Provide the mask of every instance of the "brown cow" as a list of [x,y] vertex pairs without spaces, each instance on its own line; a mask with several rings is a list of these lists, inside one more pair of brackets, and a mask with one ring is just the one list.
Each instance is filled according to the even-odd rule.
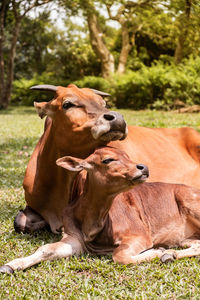
[[[61,218],[63,210],[70,198],[70,191],[73,180],[75,176],[70,172],[65,173],[55,166],[55,160],[61,156],[68,155],[84,158],[93,152],[95,148],[114,139],[120,139],[125,137],[125,124],[122,118],[114,113],[108,114],[103,106],[103,100],[89,89],[79,89],[71,84],[68,88],[54,87],[50,86],[50,90],[56,91],[56,95],[54,99],[47,103],[36,104],[36,108],[41,118],[48,114],[46,129],[35,149],[28,165],[24,180],[25,197],[28,206],[24,211],[19,213],[15,222],[15,229],[19,231],[33,231],[49,223],[53,232],[57,232],[62,225]],[[183,183],[200,188],[200,135],[194,130],[190,128],[162,128],[160,129],[129,126],[129,133],[126,139],[122,141],[111,142],[110,145],[125,151],[130,157],[136,161],[141,161],[149,167],[151,175],[150,181],[157,181],[179,183]],[[39,213],[45,220],[36,214],[32,214],[32,209]],[[120,120],[116,127],[116,117]],[[98,128],[101,128],[102,135],[99,133]],[[42,89],[41,85],[34,89]],[[113,129],[109,127],[112,122]],[[65,189],[67,181],[68,188]],[[66,109],[61,105],[66,105]],[[48,89],[45,85],[44,90]]]
[[42,228],[46,225],[46,221],[50,225],[52,232],[57,233],[62,226],[62,217],[63,211],[71,197],[70,193],[72,184],[76,174],[72,172],[67,172],[56,166],[56,160],[65,155],[70,155],[82,158],[86,157],[94,151],[98,146],[103,145],[112,140],[120,139],[124,139],[127,134],[126,124],[122,116],[118,113],[105,108],[105,102],[100,95],[104,96],[108,94],[94,90],[86,89],[79,89],[74,85],[70,85],[66,88],[46,85],[31,87],[34,89],[54,91],[55,95],[54,99],[49,102],[35,103],[36,110],[41,118],[48,116],[45,126],[45,130],[36,147],[32,155],[27,168],[24,180],[25,199],[27,203],[27,207],[17,215],[14,224],[16,231],[29,232]]
[[[64,235],[60,242],[45,245],[39,248],[34,254],[24,258],[15,259],[0,268],[0,272],[12,273],[16,270],[23,270],[42,261],[55,259],[88,253],[103,254],[113,252],[113,261],[125,264],[135,264],[151,260],[156,257],[160,257],[162,261],[178,258],[200,255],[200,190],[184,185],[160,183],[143,183],[149,175],[147,166],[133,164],[126,153],[114,148],[107,147],[98,149],[85,160],[67,156],[57,160],[57,164],[70,171],[77,173],[83,170],[87,170],[87,176],[83,190],[79,197],[67,206],[64,215]],[[165,250],[157,247],[165,247],[186,246],[190,248],[182,250]]]

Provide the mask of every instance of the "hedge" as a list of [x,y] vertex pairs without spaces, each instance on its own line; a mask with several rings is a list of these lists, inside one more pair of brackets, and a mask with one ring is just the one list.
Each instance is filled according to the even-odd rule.
[[[122,108],[143,109],[147,108],[162,109],[170,109],[175,107],[175,103],[178,100],[190,105],[195,104],[200,104],[200,57],[195,58],[191,57],[190,59],[186,60],[180,65],[170,64],[165,64],[162,62],[158,62],[149,67],[143,65],[139,71],[129,71],[123,75],[119,75],[115,74],[108,79],[100,78],[102,77],[88,76],[74,82],[77,86],[93,88],[107,92],[111,94],[110,103],[118,108]],[[49,74],[44,74],[41,76],[36,76],[30,80],[23,79],[14,82],[12,101],[15,102],[26,105],[30,105],[35,99],[35,94],[29,91],[29,87],[35,84],[44,84],[42,83],[68,86],[67,85],[69,82],[62,80],[53,79]],[[40,93],[40,100],[43,101],[47,98],[46,94]]]

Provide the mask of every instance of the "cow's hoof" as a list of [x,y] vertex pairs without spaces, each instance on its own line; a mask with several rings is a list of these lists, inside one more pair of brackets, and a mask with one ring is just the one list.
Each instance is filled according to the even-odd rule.
[[162,255],[160,259],[162,263],[169,263],[174,261],[175,260],[175,256],[172,254],[166,253]]
[[13,274],[14,272],[14,271],[11,267],[7,265],[4,265],[0,267],[0,273],[4,273]]
[[162,252],[166,251],[166,248],[160,247],[157,249],[162,251]]

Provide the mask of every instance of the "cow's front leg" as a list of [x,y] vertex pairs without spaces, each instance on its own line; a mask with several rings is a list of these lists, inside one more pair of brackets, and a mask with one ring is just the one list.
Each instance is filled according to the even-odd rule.
[[12,273],[17,270],[23,270],[34,265],[47,260],[53,260],[63,258],[67,258],[73,255],[80,255],[83,251],[81,244],[77,238],[71,237],[67,236],[69,237],[65,237],[60,241],[55,243],[49,244],[42,246],[33,254],[29,256],[22,258],[15,259],[5,264],[4,266],[0,267],[0,272],[3,273]]
[[113,255],[113,260],[116,262],[123,264],[138,264],[142,262],[149,261],[156,257],[160,258],[163,254],[163,250],[159,249],[149,249],[153,247],[152,242],[147,236],[136,236],[134,237],[125,237],[122,241],[119,247],[114,250]]
[[24,233],[28,233],[36,231],[41,229],[48,228],[48,225],[46,221],[36,212],[30,207],[29,206],[25,206],[27,207],[23,210],[19,211],[19,212],[15,218],[14,223],[14,225],[15,231],[19,233],[23,232]]

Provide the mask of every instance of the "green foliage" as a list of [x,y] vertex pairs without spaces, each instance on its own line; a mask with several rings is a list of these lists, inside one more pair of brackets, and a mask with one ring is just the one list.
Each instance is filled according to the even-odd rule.
[[35,85],[43,84],[47,84],[58,85],[66,86],[70,83],[69,82],[65,80],[62,81],[55,77],[54,77],[52,73],[44,73],[40,76],[35,74],[33,78],[29,80],[24,78],[17,80],[14,81],[13,84],[12,103],[16,105],[28,105],[26,106],[33,105],[34,100],[35,101],[49,101],[52,97],[52,93],[48,92],[43,93],[40,91],[31,91],[30,88],[31,87]]
[[[150,67],[144,65],[137,71],[130,71],[123,75],[114,75],[109,79],[105,79],[101,77],[90,76],[86,76],[82,79],[78,80],[74,82],[78,87],[82,88],[84,87],[97,89],[112,94],[108,104],[121,108],[125,108],[142,109],[150,107],[156,109],[171,109],[176,107],[175,103],[178,99],[188,105],[200,104],[200,57],[194,58],[192,57],[188,60],[186,60],[178,66],[172,63],[170,64],[163,63],[162,61],[155,63]],[[50,84],[67,86],[70,82],[69,80],[60,80],[51,73],[45,73],[40,76],[35,75],[30,81],[24,78],[14,81],[14,87],[12,100],[14,104],[32,105],[34,100],[35,102],[39,96],[39,101],[46,101],[51,97],[45,93],[37,92],[33,92],[28,89],[32,86],[39,84]]]
[[109,81],[101,77],[89,76],[87,76],[82,79],[75,81],[75,84],[80,88],[84,88],[84,87],[97,89],[98,90],[107,91],[105,90],[110,90],[110,86]]
[[42,72],[47,71],[47,66],[53,60],[53,55],[50,50],[50,46],[55,42],[56,38],[56,33],[53,29],[49,16],[50,12],[45,12],[38,14],[40,15],[33,20],[31,17],[26,17],[22,20],[22,24],[19,37],[19,41],[17,44],[17,54],[15,61],[15,80],[24,77],[30,79],[33,73],[41,74]]
[[150,67],[143,66],[138,72],[129,72],[124,75],[114,77],[115,83],[115,105],[118,107],[127,107],[137,109],[141,109],[151,107],[158,109],[167,109],[174,108],[176,100],[180,100],[188,105],[196,104],[200,104],[200,81],[199,77],[200,73],[200,58],[190,58],[189,60],[178,66],[172,64],[168,65],[158,62]]
[[[20,36],[17,46],[17,51],[15,73],[15,80],[13,88],[12,103],[16,104],[31,105],[38,95],[40,101],[48,100],[50,96],[45,93],[33,92],[29,91],[29,87],[36,84],[45,84],[66,85],[70,82],[74,82],[80,87],[89,87],[108,92],[112,95],[109,103],[117,107],[140,109],[149,107],[156,109],[174,109],[176,100],[180,100],[187,104],[200,104],[200,93],[199,70],[200,66],[199,49],[199,33],[200,23],[198,15],[200,7],[197,0],[192,0],[192,6],[188,29],[188,33],[184,47],[184,57],[188,57],[192,51],[194,56],[183,60],[181,64],[177,66],[173,63],[174,59],[174,53],[181,30],[182,24],[181,20],[185,12],[185,0],[171,1],[164,1],[154,0],[150,5],[145,1],[145,6],[134,5],[126,10],[123,16],[127,21],[132,48],[129,54],[126,73],[122,75],[115,74],[109,79],[103,79],[99,76],[101,72],[101,63],[93,51],[90,42],[84,11],[84,5],[90,5],[92,1],[77,0],[72,2],[60,0],[60,4],[64,4],[67,10],[68,19],[66,17],[64,30],[59,29],[54,26],[49,18],[48,12],[40,13],[35,20],[29,17],[24,18]],[[101,12],[105,7],[105,1],[98,0],[95,6],[102,30],[103,36],[108,48],[114,56],[116,67],[118,63],[122,44],[121,28],[112,26]],[[119,6],[127,1],[107,0],[108,4],[113,5],[113,14],[114,16]],[[83,24],[73,21],[70,17],[70,14],[83,16]],[[12,18],[10,18],[10,27],[12,24]],[[116,11],[114,9],[116,4]]]
[[188,105],[200,104],[200,57],[194,58],[192,57],[188,60],[186,60],[178,66],[172,63],[170,64],[163,63],[162,61],[155,63],[150,67],[144,65],[137,71],[130,71],[123,75],[114,75],[109,79],[104,79],[100,77],[89,76],[75,82],[79,87],[88,87],[93,88],[107,92],[111,94],[110,104],[111,104],[119,108],[125,108],[142,109],[150,107],[156,109],[171,109],[176,107],[176,101],[179,100]]

